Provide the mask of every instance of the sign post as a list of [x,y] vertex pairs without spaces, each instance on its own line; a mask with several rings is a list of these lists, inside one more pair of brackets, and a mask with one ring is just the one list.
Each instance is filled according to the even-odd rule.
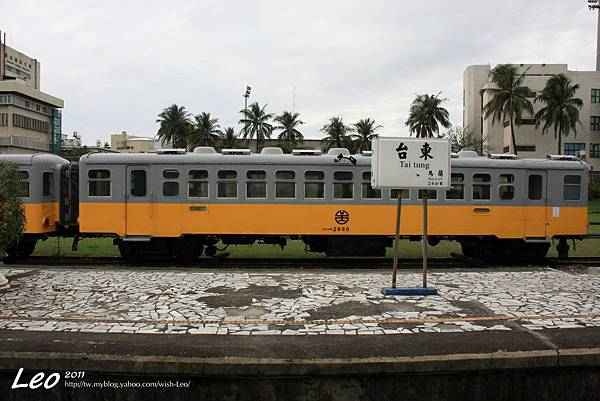
[[423,260],[423,288],[396,288],[401,218],[402,193],[399,189],[396,214],[396,226],[391,288],[382,288],[382,294],[387,295],[426,295],[437,294],[437,289],[427,287],[427,256],[428,234],[428,190],[448,189],[450,185],[450,146],[449,141],[444,139],[412,138],[401,137],[403,138],[376,138],[372,144],[372,179],[371,184],[373,188],[414,189],[422,190],[423,214],[422,248]]

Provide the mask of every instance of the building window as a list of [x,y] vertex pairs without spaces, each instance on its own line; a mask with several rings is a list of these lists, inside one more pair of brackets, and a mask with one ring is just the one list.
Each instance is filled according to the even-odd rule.
[[475,200],[490,200],[490,184],[491,178],[490,174],[473,174],[472,199]]
[[542,184],[543,180],[541,175],[530,175],[528,182],[528,196],[529,200],[542,200]]
[[353,177],[353,173],[348,171],[338,171],[334,172],[333,195],[333,199],[349,199],[353,198],[353,182],[352,184]]
[[592,158],[600,158],[600,144],[591,144],[590,147],[590,153],[589,157]]
[[535,125],[536,121],[534,118],[524,118],[519,121],[520,123],[520,125]]
[[247,192],[246,194],[247,198],[266,198],[266,171],[260,170],[251,170],[247,172],[247,179],[249,180],[247,183]]
[[568,200],[575,201],[580,200],[581,196],[581,176],[577,175],[564,175],[564,183],[563,196],[564,200]]
[[295,171],[276,171],[275,194],[276,198],[295,198],[295,182],[293,181],[295,178]]
[[28,182],[29,177],[29,173],[26,171],[19,171],[20,187],[20,196],[23,197],[29,197],[29,180]]
[[501,174],[499,177],[499,190],[498,194],[500,200],[510,200],[514,199],[514,174]]
[[600,116],[591,116],[591,122],[590,127],[591,131],[596,131],[594,132],[600,131]]
[[88,173],[89,182],[88,187],[88,196],[110,196],[110,170],[90,170]]
[[49,123],[44,121],[39,120],[17,114],[13,114],[13,126],[16,127],[38,132],[47,133],[49,132]]
[[130,176],[130,192],[132,196],[137,197],[141,197],[146,196],[147,192],[147,188],[146,171],[144,170],[132,170]]
[[320,199],[324,198],[324,171],[306,171],[305,173],[304,194],[305,199]]
[[591,92],[591,101],[593,104],[597,104],[600,103],[600,89],[592,89]]
[[371,186],[371,171],[366,171],[362,173],[362,177],[363,181],[361,185],[361,197],[364,199],[381,199],[381,189],[376,189]]
[[516,148],[517,152],[535,152],[536,150],[536,146],[534,145],[517,145]]
[[8,124],[8,113],[0,113],[0,126],[7,126]]
[[207,198],[209,185],[208,178],[208,170],[190,170],[188,178],[189,178],[188,185],[188,197],[193,198]]
[[567,155],[579,156],[579,151],[584,151],[585,149],[585,143],[565,143],[564,146],[564,154]]
[[217,186],[217,196],[220,198],[237,198],[237,171],[233,170],[218,170],[218,179],[223,181],[218,181]]
[[510,120],[506,120],[508,121],[505,121],[503,125],[505,128],[510,126]]
[[464,199],[464,174],[460,173],[451,173],[451,188],[446,191],[446,199]]

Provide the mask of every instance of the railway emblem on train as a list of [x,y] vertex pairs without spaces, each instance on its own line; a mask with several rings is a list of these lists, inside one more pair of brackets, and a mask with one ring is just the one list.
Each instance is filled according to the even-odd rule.
[[350,217],[349,213],[345,210],[338,210],[335,214],[335,220],[337,224],[343,225],[347,223],[349,221]]

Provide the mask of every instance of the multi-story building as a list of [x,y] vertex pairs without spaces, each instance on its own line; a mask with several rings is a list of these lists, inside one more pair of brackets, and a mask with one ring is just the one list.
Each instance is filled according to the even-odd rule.
[[[573,132],[562,138],[562,154],[575,155],[587,161],[593,169],[600,172],[600,71],[573,71],[568,69],[566,64],[517,64],[520,72],[525,74],[524,84],[533,90],[530,99],[534,105],[534,113],[544,106],[539,103],[534,103],[534,96],[541,91],[550,77],[555,74],[563,73],[574,83],[580,86],[575,96],[583,100],[583,106],[580,110],[580,118],[581,124],[577,126],[576,136]],[[491,118],[484,118],[483,107],[491,98],[485,89],[491,87],[490,77],[491,65],[471,65],[466,68],[463,77],[463,125],[482,137],[488,148],[490,153],[514,153],[510,132],[510,125],[509,121],[493,122]],[[517,152],[520,157],[544,158],[549,154],[558,154],[557,141],[552,130],[543,135],[541,126],[536,129],[533,115],[524,115],[520,126],[514,126]]]
[[41,65],[38,61],[23,54],[8,46],[0,39],[0,153],[30,153],[42,151],[59,153],[61,146],[61,110],[64,106],[63,100],[40,91],[40,75]]
[[134,136],[129,134],[125,131],[123,131],[119,134],[111,134],[111,145],[110,149],[116,151],[126,153],[143,153],[154,152],[156,151],[155,140],[151,138]]

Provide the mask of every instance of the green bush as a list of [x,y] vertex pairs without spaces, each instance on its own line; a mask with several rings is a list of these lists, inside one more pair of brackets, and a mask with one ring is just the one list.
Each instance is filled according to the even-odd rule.
[[593,200],[600,199],[600,184],[589,184],[589,190],[588,192],[589,200]]
[[7,248],[16,243],[24,231],[25,217],[20,196],[21,185],[17,168],[13,163],[4,162],[0,162],[0,257],[4,256]]

